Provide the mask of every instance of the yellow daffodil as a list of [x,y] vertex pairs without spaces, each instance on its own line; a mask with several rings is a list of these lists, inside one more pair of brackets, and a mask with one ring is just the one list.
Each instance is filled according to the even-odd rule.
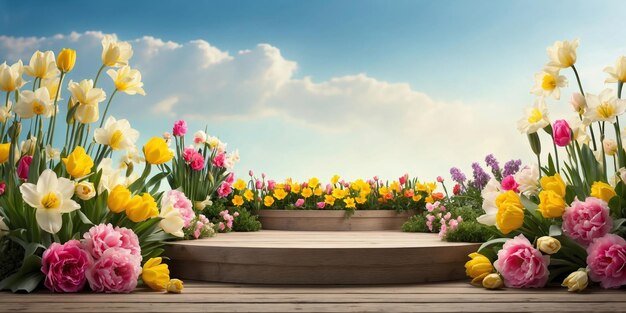
[[306,198],[304,199],[311,197],[313,194],[313,192],[311,188],[307,187],[308,188],[303,188],[301,192],[302,197]]
[[422,195],[414,195],[412,198],[412,199],[414,202],[418,202],[422,199]]
[[567,206],[567,204],[563,198],[555,192],[551,190],[544,190],[539,193],[540,204],[539,202],[538,209],[544,218],[557,218],[562,216]]
[[602,200],[608,203],[612,198],[616,196],[616,192],[615,191],[609,184],[602,182],[597,181],[599,182],[594,182],[591,187],[591,196]]
[[498,195],[496,199],[496,204],[498,211],[496,214],[496,223],[497,227],[503,234],[507,234],[519,228],[523,225],[524,217],[524,209],[519,196],[514,191],[510,190]]
[[90,173],[94,165],[92,158],[85,152],[84,148],[77,146],[73,151],[73,152],[69,154],[67,158],[63,158],[62,160],[68,173],[73,177],[76,178],[84,177]]
[[136,69],[132,69],[128,66],[124,66],[117,70],[110,69],[106,72],[112,79],[117,90],[125,93],[131,95],[138,94],[142,95],[146,95],[143,89],[143,83],[141,80],[141,73]]
[[3,123],[7,123],[12,117],[13,119],[13,114],[12,110],[13,106],[11,101],[7,101],[5,106],[0,106],[0,122]]
[[343,199],[346,208],[356,208],[355,199],[351,197],[346,197],[348,198]]
[[327,204],[331,206],[335,206],[334,205],[336,198],[331,195],[325,195],[324,200],[325,204]]
[[132,57],[133,53],[132,46],[127,42],[118,42],[117,39],[109,35],[105,35],[101,42],[103,48],[102,55],[102,63],[106,66],[114,67],[123,66],[128,64],[128,60]]
[[365,197],[360,196],[356,198],[356,202],[359,204],[365,204],[363,203],[367,202],[367,198]]
[[5,144],[0,144],[0,163],[4,163],[8,161],[10,152],[11,143],[3,143]]
[[251,201],[254,199],[254,194],[251,190],[247,189],[244,193],[244,195],[243,193],[245,199],[250,202]]
[[183,292],[184,286],[183,281],[182,281],[178,279],[171,279],[168,284],[166,289],[168,293],[174,293],[179,294]]
[[96,192],[94,184],[90,182],[85,181],[81,182],[80,182],[75,185],[75,195],[80,199],[86,201],[91,199],[96,196]]
[[566,186],[564,181],[559,173],[555,173],[555,175],[551,176],[543,176],[540,180],[540,184],[543,190],[547,190],[555,192],[559,196],[563,198],[566,194]]
[[247,184],[246,183],[244,180],[240,179],[237,179],[233,185],[233,189],[234,188],[239,191],[243,190],[245,189]]
[[238,195],[235,195],[232,200],[233,205],[237,206],[235,207],[241,207],[239,206],[243,205],[244,201],[242,197]]
[[535,75],[535,84],[530,92],[538,96],[551,96],[555,99],[560,99],[560,88],[567,87],[567,80],[565,76],[559,74],[559,69],[557,68],[546,67],[540,72]]
[[126,208],[132,196],[130,191],[123,185],[116,185],[111,191],[108,196],[107,203],[110,211],[116,213],[120,213],[126,210]]
[[612,123],[615,123],[617,117],[626,111],[626,100],[618,99],[617,98],[614,91],[610,89],[604,89],[599,95],[595,95],[587,93],[586,96],[586,100],[588,108],[584,114],[584,118],[592,122],[604,121]]
[[113,116],[109,116],[102,128],[96,128],[94,132],[94,139],[96,143],[109,146],[113,150],[125,150],[135,146],[135,144],[139,136],[139,132],[132,128],[128,120],[124,119],[116,120]]
[[60,77],[54,77],[52,78],[43,79],[41,85],[43,87],[44,87],[48,90],[49,98],[50,96],[50,101],[54,102],[54,101],[57,96],[57,92],[59,93],[58,96],[58,100],[62,100],[59,88]]
[[291,192],[295,194],[299,194],[301,190],[301,185],[297,183],[292,183],[290,184],[291,188]]
[[167,144],[163,138],[159,137],[153,137],[144,145],[143,150],[145,157],[146,162],[150,164],[162,164],[170,161],[173,157],[173,152],[169,148]]
[[162,263],[162,257],[150,258],[144,265],[142,272],[142,279],[145,284],[152,289],[158,291],[165,291],[170,281],[170,272],[167,264]]
[[550,120],[549,120],[547,107],[542,97],[540,97],[535,101],[534,105],[526,109],[525,116],[520,119],[517,124],[517,127],[520,132],[524,134],[531,134],[537,132],[538,130],[550,125]]
[[56,66],[54,52],[48,51],[42,52],[38,50],[31,57],[29,65],[24,67],[24,71],[30,76],[39,78],[44,79],[58,76],[60,73]]
[[27,83],[22,78],[23,68],[24,70],[23,64],[21,60],[10,66],[5,63],[0,64],[0,91],[11,92],[19,89]]
[[314,177],[308,180],[308,185],[310,188],[314,188],[318,186],[319,184],[319,179]]
[[471,278],[473,284],[481,284],[484,278],[491,273],[493,273],[494,269],[491,262],[488,258],[481,254],[475,252],[470,254],[469,253],[470,260],[465,263],[466,275]]
[[86,80],[86,79],[79,82],[78,83],[70,80],[68,84],[68,89],[72,96],[73,102],[77,102],[82,105],[96,105],[106,99],[106,93],[100,88],[93,88],[93,80]]
[[576,51],[579,45],[579,40],[577,39],[572,41],[556,41],[552,46],[547,48],[548,57],[550,61],[547,65],[551,67],[566,68],[573,66],[575,63],[577,58]]
[[37,115],[45,117],[51,117],[55,112],[53,101],[51,101],[49,92],[47,88],[43,87],[33,91],[28,90],[20,92],[19,100],[15,106],[14,111],[20,118],[27,119],[31,118]]
[[344,191],[344,190],[337,188],[336,188],[332,190],[332,196],[338,199],[342,199],[347,195],[349,191],[347,190]]
[[141,196],[137,195],[132,197],[129,201],[126,208],[126,214],[130,220],[136,223],[141,222],[153,217],[159,216],[159,211],[155,199],[148,193],[143,193]]
[[605,83],[609,83],[626,82],[626,56],[620,56],[616,61],[615,67],[607,67],[603,70],[610,76],[605,80]]
[[340,176],[338,175],[334,175],[331,179],[331,183],[334,185],[338,183],[340,179]]
[[74,67],[76,60],[76,51],[72,49],[63,48],[59,54],[57,58],[57,68],[62,72],[66,73],[71,71]]
[[323,194],[323,190],[321,188],[317,187],[318,188],[315,188],[314,192],[313,192],[315,196],[321,196]]
[[265,196],[264,199],[264,204],[266,207],[270,207],[272,206],[274,202],[274,198],[271,196]]
[[25,202],[30,206],[36,209],[35,215],[37,223],[41,229],[49,233],[54,234],[58,232],[62,226],[62,214],[71,212],[80,209],[80,205],[71,199],[74,194],[74,184],[69,179],[63,178],[58,178],[55,172],[47,168],[40,176],[36,185],[31,183],[25,183],[20,186],[20,192]]
[[283,200],[288,194],[284,189],[280,188],[276,188],[273,193],[273,196],[278,200]]

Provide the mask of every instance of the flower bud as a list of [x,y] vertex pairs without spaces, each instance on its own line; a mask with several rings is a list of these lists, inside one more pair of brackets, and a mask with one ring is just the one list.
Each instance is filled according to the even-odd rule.
[[496,273],[492,273],[484,277],[483,281],[482,282],[483,287],[489,289],[497,289],[502,287],[503,285],[503,281],[500,275]]
[[552,237],[548,236],[543,236],[537,239],[537,248],[541,251],[547,254],[552,254],[556,253],[560,250],[561,246],[561,245],[560,241]]
[[563,287],[567,287],[569,292],[575,292],[584,290],[588,284],[588,277],[586,269],[580,269],[568,275],[565,279],[562,284]]
[[82,200],[86,201],[92,199],[96,194],[95,188],[93,183],[85,181],[78,183],[75,186],[75,195]]
[[61,71],[65,73],[70,72],[74,67],[76,60],[76,51],[72,49],[63,48],[59,54],[57,58],[57,68]]
[[167,289],[166,287],[168,293],[174,293],[181,294],[184,288],[184,285],[182,281],[178,279],[171,279],[167,285]]
[[609,138],[605,138],[603,141],[603,146],[605,154],[609,156],[613,156],[616,155],[618,148],[617,142],[614,140]]
[[574,92],[571,97],[570,101],[570,105],[571,103],[573,109],[580,115],[582,115],[585,111],[587,107],[587,105],[585,97],[581,94],[577,92]]

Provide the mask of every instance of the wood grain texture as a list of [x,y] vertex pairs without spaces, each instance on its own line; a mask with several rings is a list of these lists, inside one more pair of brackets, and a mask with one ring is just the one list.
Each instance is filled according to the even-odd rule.
[[479,244],[455,243],[442,242],[436,234],[412,233],[405,233],[397,231],[329,232],[262,231],[257,233],[229,233],[205,240],[185,241],[170,243],[165,254],[171,258],[170,269],[175,276],[187,279],[221,282],[273,284],[378,284],[432,282],[460,279],[465,276],[463,264],[467,261],[467,255],[478,248]]
[[400,230],[403,223],[411,216],[415,215],[415,211],[408,211],[399,213],[393,210],[364,210],[356,211],[349,218],[343,210],[260,210],[259,215],[259,219],[262,224],[263,229],[270,230],[301,231],[371,231],[394,230]]

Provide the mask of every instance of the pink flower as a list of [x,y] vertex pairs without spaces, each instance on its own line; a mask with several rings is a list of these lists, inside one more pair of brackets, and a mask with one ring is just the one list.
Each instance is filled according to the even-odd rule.
[[450,228],[450,230],[456,230],[458,227],[459,222],[457,220],[453,219],[449,221],[448,224]]
[[613,225],[606,202],[593,197],[589,197],[583,202],[576,200],[566,209],[563,215],[563,232],[576,241],[585,246],[589,245],[594,239],[602,237],[610,231]]
[[446,221],[450,219],[451,217],[451,212],[447,212],[444,216],[444,218]]
[[186,133],[188,129],[186,121],[183,120],[179,120],[175,122],[173,128],[173,135],[176,136],[184,136]]
[[254,175],[253,171],[251,170],[249,170],[248,175],[251,177],[255,176]]
[[325,202],[321,201],[322,202],[317,202],[316,205],[318,209],[323,209],[325,206]]
[[171,190],[166,193],[166,197],[173,203],[174,208],[179,210],[184,221],[184,226],[185,228],[189,227],[191,222],[195,217],[195,213],[193,209],[193,205],[191,201],[186,197],[184,193],[176,190]]
[[399,178],[399,182],[401,186],[402,185],[406,184],[406,183],[408,179],[408,174],[405,174]]
[[119,248],[112,248],[105,251],[101,256],[86,273],[91,289],[96,292],[117,293],[127,293],[133,291],[136,287],[138,278],[141,271],[140,260],[130,254],[128,250]]
[[88,232],[83,235],[85,248],[95,260],[99,259],[108,249],[117,248],[127,250],[129,254],[141,261],[141,251],[138,238],[134,232],[130,229],[117,227],[113,228],[112,224],[99,224],[90,228]]
[[379,177],[378,176],[374,176],[373,179],[373,180],[378,181],[379,179]]
[[435,216],[431,214],[427,214],[426,219],[432,223],[435,219]]
[[263,174],[261,175],[263,179],[267,176],[266,175],[265,173],[261,173]]
[[432,211],[436,208],[435,207],[433,204],[429,203],[427,203],[426,206],[427,211],[430,212],[434,212]]
[[276,183],[274,180],[268,180],[268,190],[270,190],[270,191],[275,189]]
[[233,218],[234,216],[235,218],[239,216],[241,214],[238,212],[234,212],[233,214]]
[[0,196],[4,194],[6,189],[6,183],[2,182],[0,182]]
[[230,174],[226,177],[225,182],[231,185],[233,184],[235,179],[234,177],[235,177],[234,173],[228,173]]
[[221,168],[225,166],[226,154],[224,153],[218,153],[214,158],[213,157],[212,164],[217,167]]
[[204,228],[204,224],[200,221],[197,221],[193,236],[194,236],[195,239],[198,239],[201,235],[202,229]]
[[284,185],[284,189],[286,192],[290,192],[291,190],[291,186],[290,184],[286,184]]
[[194,156],[198,152],[192,147],[188,147],[183,150],[183,158],[187,163],[191,162]]
[[168,132],[164,132],[162,136],[164,140],[168,141],[171,140],[172,135]]
[[88,253],[83,248],[79,240],[71,240],[62,245],[58,243],[52,243],[48,249],[43,253],[41,269],[45,276],[45,285],[51,292],[77,292],[82,290],[87,282],[86,273],[87,269],[92,266],[92,260]]
[[219,222],[218,227],[220,231],[224,231],[225,227],[225,224],[223,222]]
[[327,184],[325,189],[325,193],[327,194],[331,194],[333,189],[333,186],[331,184]]
[[524,235],[519,235],[505,242],[503,247],[498,253],[498,258],[494,263],[494,267],[502,276],[507,287],[516,288],[540,288],[545,285],[549,277],[548,265],[549,263],[549,256],[544,256],[541,252],[534,248]]
[[299,199],[295,202],[295,206],[297,207],[301,207],[303,206],[305,201],[303,200],[305,199]]
[[603,237],[597,239],[592,242],[587,249],[587,261],[590,278],[594,281],[599,282],[603,288],[617,288],[626,284],[626,240],[618,235],[612,234],[608,234]]
[[441,220],[441,227],[439,232],[438,235],[440,238],[444,238],[446,236],[447,232],[447,226],[444,220]]
[[203,169],[205,165],[205,160],[201,153],[197,153],[195,154],[194,154],[190,163],[192,170],[199,171]]
[[255,183],[256,190],[257,189],[262,189],[264,185],[262,181],[258,179],[257,179]]
[[433,230],[433,222],[429,220],[429,221],[426,222],[426,225],[431,233]]
[[222,198],[223,198],[229,195],[232,191],[231,185],[230,185],[227,183],[223,183],[218,187],[217,192],[219,197]]
[[519,185],[515,180],[514,176],[512,175],[508,175],[502,180],[501,185],[502,189],[506,191],[511,190],[517,193],[519,193]]
[[26,155],[20,159],[17,169],[17,173],[18,177],[24,180],[27,180],[28,178],[30,166],[32,162],[33,157],[29,155]]
[[441,183],[445,182],[444,181],[443,177],[439,176],[437,176],[437,182]]
[[571,130],[566,120],[556,120],[552,126],[553,132],[554,141],[556,145],[561,147],[566,146],[570,143],[572,138],[571,134]]

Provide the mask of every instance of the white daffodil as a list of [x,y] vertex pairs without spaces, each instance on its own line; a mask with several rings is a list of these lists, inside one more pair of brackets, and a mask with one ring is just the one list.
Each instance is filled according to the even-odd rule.
[[11,92],[16,90],[22,87],[27,82],[22,79],[23,68],[24,70],[23,64],[21,60],[20,60],[9,67],[6,63],[0,64],[0,90],[7,92]]
[[163,197],[161,204],[161,210],[159,215],[162,219],[159,224],[163,231],[178,237],[184,237],[183,229],[184,225],[184,220],[180,211],[180,210],[174,207],[174,202],[167,197]]
[[231,169],[240,161],[240,156],[238,151],[237,149],[231,153],[225,161],[225,167]]
[[73,102],[79,102],[79,104],[85,105],[89,104],[92,105],[96,105],[106,99],[106,93],[100,88],[93,88],[93,80],[87,80],[85,79],[77,83],[71,80],[68,84],[68,89],[71,93]]
[[4,237],[9,231],[9,229],[5,222],[3,217],[0,217],[0,238]]
[[59,93],[57,101],[62,100],[61,98],[61,94],[60,90],[58,90],[60,86],[59,85],[60,77],[52,77],[54,78],[50,78],[44,79],[42,81],[42,87],[44,87],[49,90],[48,91],[50,96],[50,100],[54,102],[56,95],[57,97],[57,92]]
[[604,89],[599,95],[595,95],[587,93],[586,96],[586,100],[588,107],[584,115],[584,118],[592,122],[603,121],[614,123],[616,121],[616,117],[620,115],[626,111],[626,100],[617,99],[614,91],[610,89]]
[[45,117],[51,117],[55,112],[55,108],[53,103],[50,99],[50,96],[47,88],[43,87],[32,92],[28,90],[20,92],[19,100],[15,106],[14,111],[18,116],[24,119],[33,118],[36,114]]
[[517,124],[518,130],[522,133],[529,134],[534,133],[550,124],[547,107],[542,97],[540,97],[535,101],[534,105],[526,109],[525,116],[519,120]]
[[20,143],[20,153],[23,155],[34,155],[35,150],[37,143],[37,137],[33,136],[31,136],[31,137]]
[[103,47],[102,56],[102,61],[104,65],[112,67],[116,67],[123,66],[128,64],[128,60],[133,56],[133,50],[131,45],[127,42],[118,42],[113,36],[109,35],[105,35],[101,42]]
[[48,51],[42,52],[38,50],[31,57],[29,65],[24,67],[24,71],[30,76],[39,78],[43,79],[56,77],[61,74],[56,65],[54,52]]
[[589,144],[591,139],[588,133],[587,134],[587,129],[588,125],[585,125],[583,121],[582,122],[578,116],[574,117],[571,117],[568,121],[569,126],[572,131],[572,138],[580,144]]
[[574,111],[580,115],[583,115],[587,108],[587,104],[585,98],[581,93],[575,92],[571,95],[570,103]]
[[142,95],[146,95],[143,89],[143,84],[141,74],[137,69],[132,69],[128,66],[123,66],[117,70],[109,69],[107,73],[113,81],[117,90],[125,93],[131,95],[138,94]]
[[48,144],[45,149],[45,156],[47,161],[56,161],[60,160],[60,150],[52,147],[50,144]]
[[548,66],[552,67],[565,68],[570,67],[575,64],[577,58],[576,51],[579,45],[579,40],[577,39],[572,41],[557,41],[551,46],[547,48],[547,52],[549,60]]
[[567,80],[565,76],[559,74],[559,68],[546,67],[540,72],[535,75],[535,84],[530,92],[538,96],[551,96],[555,99],[560,99],[560,88],[567,86]]
[[605,83],[609,83],[626,82],[626,56],[621,56],[617,59],[615,67],[606,67],[603,71],[610,75],[605,81]]
[[496,198],[504,191],[501,189],[501,185],[495,178],[491,178],[485,187],[481,192],[483,198],[483,202],[482,206],[485,212],[485,213],[477,218],[477,222],[487,225],[496,225],[496,215],[498,211],[496,204]]
[[97,167],[97,171],[102,171],[102,175],[97,190],[98,194],[102,193],[106,190],[110,192],[114,187],[118,185],[122,185],[127,186],[125,177],[122,174],[121,170],[113,167],[113,162],[111,158],[104,158]]
[[31,183],[25,183],[20,186],[20,191],[25,202],[30,206],[36,209],[36,220],[41,229],[49,233],[55,234],[62,228],[62,214],[71,212],[80,209],[80,205],[71,199],[74,194],[74,184],[69,179],[63,178],[58,178],[54,171],[46,168],[41,175],[36,185]]
[[515,181],[519,184],[518,188],[521,194],[528,196],[535,195],[538,193],[539,187],[539,168],[534,164],[522,168],[519,172],[515,174]]
[[13,106],[11,101],[8,101],[6,106],[0,106],[0,122],[5,123],[13,117],[12,106]]
[[126,149],[126,153],[121,157],[120,164],[120,168],[122,169],[126,169],[128,165],[132,163],[135,164],[144,163],[145,159],[140,151],[136,146],[133,146]]
[[134,146],[139,136],[139,132],[132,128],[128,120],[124,119],[117,120],[111,116],[107,118],[107,119],[103,127],[95,129],[94,134],[94,138],[97,143],[110,146],[114,150],[124,150]]

